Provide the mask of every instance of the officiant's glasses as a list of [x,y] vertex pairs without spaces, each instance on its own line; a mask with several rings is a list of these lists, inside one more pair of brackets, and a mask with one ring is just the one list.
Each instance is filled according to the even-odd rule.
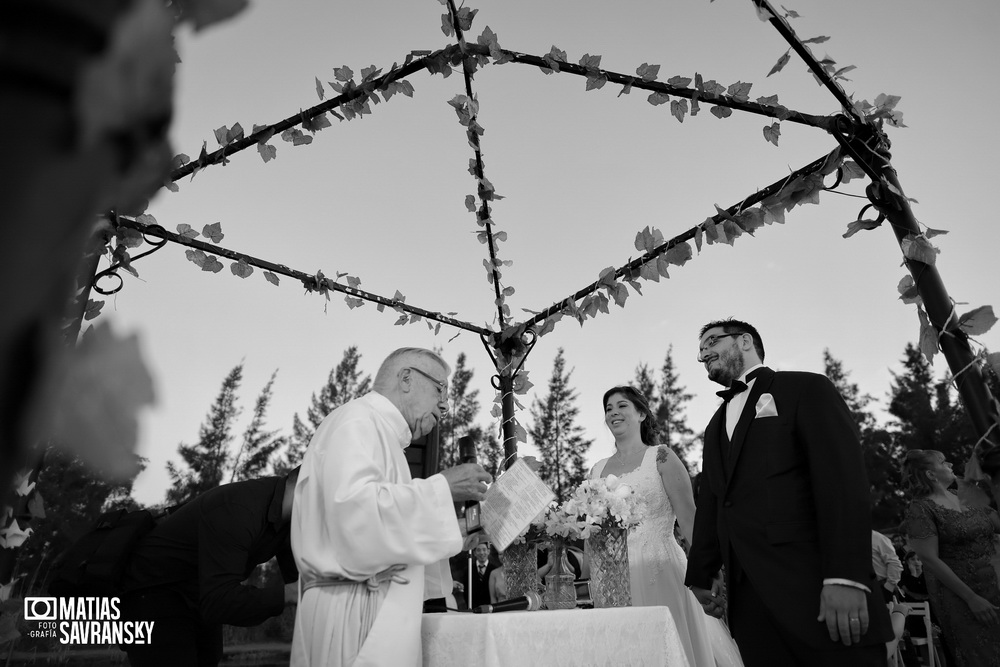
[[408,367],[409,370],[417,372],[432,382],[438,389],[439,396],[443,399],[447,401],[447,384],[435,378],[431,375],[415,367]]
[[699,350],[697,360],[701,363],[704,354],[707,350],[713,347],[718,343],[720,339],[727,337],[735,337],[744,335],[747,332],[741,332],[737,333],[727,333],[711,336],[705,340],[704,344],[699,346]]

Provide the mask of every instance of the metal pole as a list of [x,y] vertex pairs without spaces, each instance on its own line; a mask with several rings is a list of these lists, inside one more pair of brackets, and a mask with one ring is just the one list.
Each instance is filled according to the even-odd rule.
[[[1000,442],[1000,435],[996,431],[1000,416],[995,412],[993,398],[970,346],[967,334],[960,329],[954,303],[948,294],[936,266],[905,257],[904,262],[913,279],[931,324],[939,334],[938,342],[955,380],[958,391],[980,440],[995,446]],[[898,180],[897,173],[890,161],[889,142],[882,131],[869,124],[859,124],[841,121],[843,134],[834,134],[874,182],[867,192],[872,203],[888,220],[901,247],[905,239],[922,233]]]
[[514,423],[514,413],[515,405],[514,400],[513,377],[510,373],[511,370],[509,366],[498,373],[501,395],[502,421],[502,430],[504,455],[507,469],[516,462],[517,454],[517,447]]

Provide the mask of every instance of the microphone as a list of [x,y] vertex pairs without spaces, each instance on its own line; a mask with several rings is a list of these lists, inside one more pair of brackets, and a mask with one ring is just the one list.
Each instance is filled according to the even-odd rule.
[[[471,463],[478,463],[477,450],[475,441],[472,436],[466,435],[458,438],[459,460],[460,464]],[[472,501],[466,501],[464,505],[464,514],[466,522],[467,534],[470,534],[482,530],[480,511],[480,503]]]
[[533,611],[540,609],[541,605],[541,598],[537,592],[531,591],[527,591],[524,597],[515,598],[494,604],[481,605],[473,609],[473,613],[481,614],[484,613],[493,613],[522,610]]

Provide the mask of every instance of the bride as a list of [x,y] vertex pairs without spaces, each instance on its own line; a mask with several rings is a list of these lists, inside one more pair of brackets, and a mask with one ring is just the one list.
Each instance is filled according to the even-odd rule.
[[683,584],[688,559],[674,536],[675,517],[679,525],[681,536],[690,543],[695,511],[693,493],[688,473],[678,457],[668,446],[657,446],[657,425],[645,397],[632,386],[610,388],[604,395],[605,422],[615,438],[616,450],[614,455],[598,462],[590,472],[592,478],[605,477],[612,474],[622,479],[635,491],[643,508],[643,521],[628,534],[628,550],[633,606],[666,606],[670,609],[690,664],[694,666],[742,667],[742,661],[734,641],[721,621],[706,614],[695,597]]

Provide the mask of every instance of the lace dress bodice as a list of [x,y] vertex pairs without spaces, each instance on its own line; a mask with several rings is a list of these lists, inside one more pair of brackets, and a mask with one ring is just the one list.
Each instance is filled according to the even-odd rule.
[[[632,488],[639,500],[642,520],[628,535],[630,569],[644,578],[643,584],[651,586],[664,576],[668,567],[683,572],[687,565],[686,556],[674,536],[675,513],[668,496],[664,489],[657,465],[657,447],[648,447],[639,466],[633,470],[618,477]],[[607,460],[603,460],[600,467],[602,472]],[[639,558],[642,562],[642,567],[637,567]]]

